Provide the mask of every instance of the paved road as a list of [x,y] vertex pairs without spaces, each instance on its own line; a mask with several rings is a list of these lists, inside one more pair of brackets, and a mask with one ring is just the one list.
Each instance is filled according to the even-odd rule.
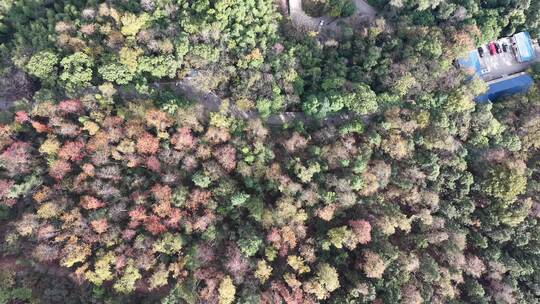
[[[334,18],[324,16],[318,18],[307,15],[302,8],[302,0],[289,0],[289,7],[291,20],[296,27],[299,28],[310,31],[318,31],[321,21],[324,21],[323,29],[336,30],[337,26]],[[366,2],[363,0],[354,0],[356,7],[355,13],[351,16],[346,18],[342,18],[343,21],[348,22],[360,21],[373,19],[376,15],[376,10]]]

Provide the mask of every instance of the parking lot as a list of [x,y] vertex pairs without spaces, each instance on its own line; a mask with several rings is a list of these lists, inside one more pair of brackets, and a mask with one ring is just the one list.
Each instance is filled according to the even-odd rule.
[[479,58],[480,64],[484,72],[480,77],[487,82],[523,71],[527,69],[532,63],[540,61],[540,48],[536,40],[533,43],[534,49],[537,57],[532,61],[521,63],[516,60],[515,52],[512,47],[512,43],[508,37],[497,40],[502,49],[502,44],[505,43],[509,46],[507,51],[492,55],[490,54],[488,45],[484,44],[482,46],[484,50],[484,54],[482,58]]

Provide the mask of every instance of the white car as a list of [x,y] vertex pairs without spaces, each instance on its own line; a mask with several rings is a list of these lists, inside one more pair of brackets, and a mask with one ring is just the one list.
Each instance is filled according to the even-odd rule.
[[323,20],[321,20],[318,26],[318,30],[320,33],[320,31],[324,25],[325,23],[325,21]]

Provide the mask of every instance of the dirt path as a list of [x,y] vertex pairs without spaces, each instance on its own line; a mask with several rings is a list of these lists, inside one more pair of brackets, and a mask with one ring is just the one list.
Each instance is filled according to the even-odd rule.
[[374,8],[365,1],[363,0],[354,0],[356,6],[357,12],[357,14],[366,16],[375,17],[377,12],[376,12],[375,8]]
[[[321,29],[336,31],[337,27],[336,19],[334,18],[324,16],[318,18],[307,15],[302,8],[302,0],[289,0],[289,4],[290,16],[293,24],[298,28],[309,31],[318,31],[322,21],[324,22]],[[349,17],[339,19],[346,22],[356,22],[373,19],[376,15],[376,10],[365,1],[363,0],[354,0],[356,7],[355,13]]]
[[[189,77],[185,77],[184,80],[155,83],[151,86],[158,89],[168,86],[177,94],[185,96],[189,99],[202,104],[206,112],[215,112],[220,110],[222,103],[221,98],[214,93],[201,91],[196,89],[196,85],[192,83],[193,80]],[[369,119],[369,115],[361,116],[345,113],[330,115],[323,119],[319,120],[315,118],[308,116],[301,112],[283,112],[285,113],[270,116],[264,121],[271,126],[279,126],[297,122],[301,122],[307,125],[315,125],[319,124],[330,125],[337,125],[361,118],[365,123]],[[247,112],[239,110],[235,105],[230,104],[228,110],[231,115],[237,118],[248,119],[254,119],[260,117],[258,113],[254,111]]]
[[333,30],[337,29],[336,23],[330,23],[333,19],[329,17],[311,17],[305,13],[302,7],[302,0],[290,0],[289,5],[290,15],[293,25],[297,28],[308,31],[319,31],[319,25],[324,22],[323,28]]

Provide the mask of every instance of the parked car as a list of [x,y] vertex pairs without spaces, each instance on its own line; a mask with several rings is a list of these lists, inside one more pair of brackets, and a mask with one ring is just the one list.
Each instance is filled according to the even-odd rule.
[[502,50],[499,44],[500,43],[495,42],[494,44],[496,49],[496,53],[498,53],[498,54],[502,52]]
[[507,52],[508,51],[508,47],[507,43],[503,43],[502,46],[502,48],[503,52]]
[[479,47],[477,50],[480,58],[481,56],[481,59],[484,55],[484,51],[483,47]]
[[490,51],[490,55],[495,55],[496,53],[496,48],[494,43],[492,42],[491,41],[488,45],[489,51]]

